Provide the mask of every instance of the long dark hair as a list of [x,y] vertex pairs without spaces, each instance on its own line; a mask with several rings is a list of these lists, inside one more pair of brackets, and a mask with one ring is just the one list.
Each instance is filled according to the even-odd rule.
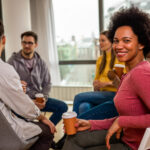
[[[102,55],[102,60],[100,66],[99,71],[100,75],[103,71],[106,65],[106,52],[104,51]],[[111,51],[111,55],[110,68],[112,69],[114,65],[115,57],[116,57],[114,52],[112,48]],[[104,31],[100,33],[101,36],[101,34],[106,36],[110,42],[110,40],[108,36],[108,31]]]

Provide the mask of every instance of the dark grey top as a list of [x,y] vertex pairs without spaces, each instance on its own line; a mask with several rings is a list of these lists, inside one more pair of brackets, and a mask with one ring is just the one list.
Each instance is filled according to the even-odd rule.
[[35,94],[38,93],[43,93],[45,96],[47,98],[49,94],[51,86],[51,81],[50,74],[48,68],[46,64],[41,58],[37,52],[34,52],[34,59],[33,70],[32,68],[31,73],[25,64],[24,58],[21,55],[21,49],[18,53],[14,52],[10,58],[9,57],[8,63],[12,65],[15,69],[19,75],[21,80],[23,80],[27,82],[27,94],[33,99],[35,98]]

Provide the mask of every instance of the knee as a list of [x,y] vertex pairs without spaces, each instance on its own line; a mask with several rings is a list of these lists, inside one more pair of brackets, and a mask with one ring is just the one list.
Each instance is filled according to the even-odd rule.
[[59,111],[61,111],[61,113],[63,113],[67,111],[68,109],[68,105],[64,102],[62,102],[60,106]]
[[74,104],[77,103],[78,99],[79,99],[79,95],[76,95],[74,98]]
[[76,95],[74,99],[74,103],[80,102],[82,100],[83,94],[84,93],[80,93]]
[[63,108],[63,112],[66,112],[68,110],[68,106],[65,102]]
[[42,137],[46,139],[49,139],[49,141],[53,141],[54,136],[55,135],[51,133],[50,127],[45,124],[41,123],[43,125],[39,126],[43,128],[40,129],[42,129],[42,133],[41,133],[40,137]]
[[92,107],[90,103],[86,102],[84,102],[80,104],[79,109],[79,114],[82,113],[86,112],[87,111]]
[[[49,131],[48,130],[46,136],[49,140],[50,141],[52,142],[54,138],[54,134],[53,134]],[[49,128],[49,130],[50,130],[50,129]]]

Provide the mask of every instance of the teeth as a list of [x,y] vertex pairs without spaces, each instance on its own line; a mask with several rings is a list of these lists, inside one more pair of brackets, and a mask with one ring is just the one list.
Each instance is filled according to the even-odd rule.
[[118,54],[127,54],[125,53],[121,53],[123,52],[119,53],[121,52],[117,53]]
[[128,52],[126,52],[117,52],[117,54],[124,54]]
[[120,56],[124,56],[128,53],[122,52],[118,52],[117,55]]

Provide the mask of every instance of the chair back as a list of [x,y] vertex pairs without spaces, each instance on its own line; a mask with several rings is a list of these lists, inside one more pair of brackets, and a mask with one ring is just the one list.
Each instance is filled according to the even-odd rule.
[[32,138],[31,140],[25,141],[25,142],[20,139],[11,126],[1,111],[0,109],[0,150],[27,150],[30,146],[34,144],[38,138],[39,137]]

